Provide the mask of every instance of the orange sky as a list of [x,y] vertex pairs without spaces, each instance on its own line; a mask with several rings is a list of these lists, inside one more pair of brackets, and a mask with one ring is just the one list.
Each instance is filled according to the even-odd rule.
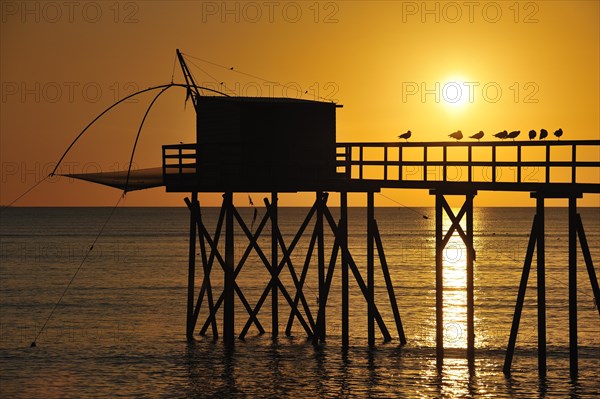
[[[238,95],[297,96],[296,91],[269,84],[274,81],[309,92],[302,98],[315,99],[316,95],[345,105],[337,114],[337,141],[394,141],[399,133],[411,129],[414,141],[439,141],[458,128],[471,134],[483,129],[489,136],[499,130],[564,129],[566,139],[600,139],[600,10],[598,1],[486,2],[248,2],[76,2],[6,2],[1,3],[0,65],[2,88],[0,127],[2,173],[0,203],[7,204],[48,173],[77,133],[100,112],[128,92],[171,81],[176,47],[186,53],[254,76],[244,75],[197,60],[190,67],[200,84],[215,85],[213,78]],[[123,105],[91,129],[65,160],[62,171],[76,173],[125,169],[137,129],[151,95]],[[192,106],[184,107],[184,91],[174,88],[159,100],[146,122],[135,159],[136,167],[160,166],[160,144],[194,141],[195,123]],[[117,190],[62,178],[42,183],[17,205],[56,206],[111,206],[120,194]],[[182,206],[182,194],[166,194],[162,188],[128,194],[124,205]],[[479,193],[476,206],[533,205],[528,193],[514,194]],[[454,108],[445,99],[444,84],[461,79],[473,87],[472,100]],[[384,193],[409,207],[434,205],[427,191],[392,190]],[[284,195],[280,205],[308,205],[315,195]],[[580,201],[581,205],[600,206],[599,196],[590,195]],[[207,195],[203,204],[218,205],[220,195]],[[378,196],[377,206],[396,205]],[[352,197],[352,205],[364,205],[363,197]],[[181,81],[180,69],[175,69],[175,81]],[[241,195],[238,204],[246,206],[246,196]]]

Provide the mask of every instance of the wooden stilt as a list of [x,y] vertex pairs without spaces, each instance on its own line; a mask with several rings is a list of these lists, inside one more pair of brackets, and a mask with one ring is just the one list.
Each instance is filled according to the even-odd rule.
[[[312,206],[307,215],[299,230],[287,249],[279,230],[277,230],[277,238],[282,251],[282,258],[279,263],[275,272],[276,279],[271,279],[264,290],[259,300],[252,311],[251,317],[256,317],[271,289],[271,285],[275,283],[279,284],[280,291],[288,303],[310,338],[312,337],[313,331],[300,312],[294,305],[294,301],[289,295],[287,291],[278,278],[279,274],[287,263],[291,275],[307,316],[310,320],[310,310],[300,288],[300,285],[290,260],[290,256],[303,234],[312,217],[316,213],[317,204]],[[254,247],[270,272],[271,266],[258,246]],[[241,340],[245,337],[251,324],[250,318],[240,333]],[[267,211],[271,215],[271,206],[266,198],[265,203]]]
[[538,316],[538,372],[541,377],[545,377],[547,368],[546,363],[547,354],[546,349],[546,308],[545,285],[545,243],[544,210],[544,196],[538,193],[536,204],[536,212],[538,219],[537,228],[538,226],[537,239],[537,282]]
[[[237,294],[249,315],[251,320],[256,326],[261,334],[264,333],[264,329],[258,319],[252,314],[252,310],[241,290],[235,281],[243,265],[265,226],[268,219],[267,215],[264,217],[258,227],[254,236],[243,222],[236,209],[233,208],[234,215],[239,222],[242,229],[250,239],[250,243],[244,254],[240,260],[234,272],[234,288]],[[225,271],[225,263],[218,250],[217,245],[219,236],[217,235],[214,242],[210,237],[204,226],[201,225],[202,236],[204,236],[211,247],[211,259],[216,259]],[[224,300],[225,292],[222,292],[215,305],[210,307],[210,314],[201,330],[200,335],[204,333],[210,324],[215,325],[216,312],[217,312]],[[218,227],[217,231],[220,231],[220,226],[224,218],[224,212],[222,212],[223,216],[219,218]],[[209,304],[212,304],[212,296],[209,295]]]
[[[318,284],[318,292],[319,310],[321,310],[321,303],[325,301],[325,265],[324,252],[323,209],[324,205],[323,200],[323,192],[320,191],[316,193],[316,203],[318,203],[316,218],[317,240]],[[317,317],[317,323],[316,328],[318,332],[317,334],[320,341],[325,341],[326,333],[326,316],[325,309],[323,308],[321,317]]]
[[473,232],[473,196],[468,194],[466,197],[465,207],[467,208],[466,213],[466,237],[463,238],[466,248],[466,261],[467,293],[467,357],[470,359],[474,359],[475,353],[475,337],[474,314],[474,263]]
[[443,223],[442,204],[444,200],[442,193],[436,193],[435,205],[436,209],[435,215],[436,231],[436,356],[438,367],[440,367],[443,361],[444,352],[443,335],[444,330],[443,321],[443,249],[444,247],[442,239],[443,231]]
[[[211,294],[211,304],[212,302],[212,292],[210,284],[210,273],[207,269],[208,259],[207,257],[205,243],[199,227],[202,222],[200,211],[200,205],[197,200],[195,207],[196,217],[194,228],[198,230],[198,239],[200,246],[201,257],[203,270],[203,279],[200,292],[197,299],[193,314],[193,320],[192,322],[193,326],[192,330],[195,328],[202,303],[203,303],[204,295],[210,292]],[[188,208],[192,209],[192,204],[188,203]]]
[[395,322],[401,345],[405,345],[407,341],[404,331],[399,311],[393,286],[386,258],[385,257],[383,246],[378,227],[376,221],[374,221],[374,236],[375,242],[382,268],[388,294]]
[[[301,293],[304,285],[312,257],[313,252],[317,238],[317,232],[315,227],[312,234],[311,239],[308,247],[301,275],[299,282],[299,288],[296,292],[294,299],[294,308],[297,308],[300,298]],[[286,329],[286,335],[290,337],[295,315],[292,309],[290,312]],[[311,318],[311,326],[314,331],[315,326]]]
[[233,194],[229,192],[225,194],[226,217],[225,236],[225,259],[224,282],[224,305],[223,328],[224,343],[231,346],[234,342],[234,320],[235,315],[234,304],[234,237],[233,210]]
[[583,256],[585,261],[588,274],[592,288],[594,298],[594,302],[600,316],[600,289],[593,264],[591,255],[582,222],[581,218],[579,214],[577,214],[577,230],[582,251]]
[[[279,282],[282,293],[290,305],[291,309],[299,319],[309,337],[312,337],[315,327],[315,323],[312,316],[308,302],[306,299],[291,260],[291,255],[303,234],[308,222],[313,216],[317,209],[315,206],[307,217],[297,234],[292,241],[289,248],[287,248],[280,231],[277,229],[277,239],[282,252],[283,257],[278,266],[277,273],[280,273],[286,265],[292,279],[296,293],[299,297],[304,309],[308,324],[304,319],[287,292],[281,283]],[[327,200],[327,195],[324,195],[323,200],[325,204]],[[270,207],[267,202],[267,209],[270,210]]]
[[[206,262],[204,262],[205,257],[203,257],[203,262],[205,281],[206,292],[210,315],[205,324],[200,331],[200,335],[204,335],[209,325],[212,327],[213,337],[214,341],[218,339],[218,330],[215,317],[219,306],[213,302],[211,281],[210,280],[210,275],[214,261],[218,252],[217,246],[220,239],[222,228],[225,218],[226,207],[225,206],[225,199],[224,197],[220,211],[214,236],[214,242],[211,238],[203,223],[200,208],[198,208],[198,227],[199,231],[201,248],[205,248],[205,241],[209,243],[211,250],[210,256]],[[198,301],[194,315],[197,318],[200,308],[201,301]]]
[[[319,302],[319,307],[316,325],[318,329],[318,326],[325,324],[320,322],[320,319],[325,317],[325,312],[330,289],[332,281],[338,254],[339,250],[339,244],[337,236],[333,245],[332,253],[327,271],[327,274],[325,279],[323,297]],[[325,342],[319,339],[323,335],[317,330],[314,335],[313,340],[313,344],[317,344],[320,342],[318,341]]]
[[518,292],[510,335],[505,360],[503,370],[504,374],[510,374],[511,368],[521,316],[524,303],[525,295],[536,243],[538,230],[537,223],[537,214],[533,220],[531,232],[528,245]]
[[577,197],[569,197],[569,269],[568,273],[569,289],[569,342],[570,364],[570,374],[571,378],[576,378],[578,373],[578,350],[577,335],[578,337],[577,324]]
[[375,302],[374,291],[374,228],[373,224],[374,218],[374,192],[368,192],[367,195],[367,285],[368,297],[367,301],[368,303],[368,343],[369,347],[373,347],[375,344],[374,309]]
[[348,220],[347,197],[347,192],[340,192],[340,221],[338,233],[342,252],[341,257],[341,280],[342,290],[341,294],[342,308],[341,319],[342,317],[342,347],[346,349],[349,345],[349,295],[348,272]]
[[193,340],[193,331],[195,326],[194,319],[195,274],[195,263],[197,214],[196,215],[197,203],[197,192],[193,192],[191,195],[191,202],[186,198],[186,203],[190,211],[190,226],[189,249],[188,287],[187,306],[186,338],[189,340]]
[[[273,192],[271,195],[272,210],[271,215],[271,227],[272,225],[271,233],[271,258],[272,272],[274,272],[278,263],[278,245],[276,232],[278,229],[278,202],[277,193]],[[272,337],[277,338],[279,329],[278,324],[278,284],[272,284],[272,290],[271,294],[272,300]],[[272,273],[272,278],[274,277]]]
[[[348,252],[347,257],[348,265],[365,299],[368,304],[369,293],[368,288],[350,252]],[[387,327],[380,313],[376,304],[373,304],[374,317],[383,336],[385,341],[391,341],[391,336]],[[324,214],[333,233],[336,237],[338,234],[338,229],[331,214],[326,207]]]

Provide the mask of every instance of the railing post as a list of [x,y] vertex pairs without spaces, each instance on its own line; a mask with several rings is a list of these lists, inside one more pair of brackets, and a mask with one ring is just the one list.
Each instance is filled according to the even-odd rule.
[[470,144],[468,147],[468,182],[471,183],[472,181],[472,147]]
[[426,181],[428,180],[427,173],[427,147],[425,144],[423,147],[423,180]]
[[179,175],[182,175],[183,164],[182,153],[182,149],[180,146],[178,149],[178,159],[179,171]]
[[402,181],[403,179],[402,173],[403,171],[403,164],[402,166],[403,160],[403,147],[399,142],[398,147],[399,152],[398,155],[398,165],[399,169],[398,171],[399,181]]
[[363,180],[363,147],[361,144],[359,147],[359,179]]
[[576,168],[577,164],[576,157],[576,144],[573,144],[572,147],[572,166],[571,177],[571,181],[574,185],[576,182]]
[[550,146],[548,142],[546,145],[546,159],[545,166],[546,164],[545,171],[545,183],[550,183]]
[[496,181],[496,145],[492,145],[492,183],[495,183]]
[[447,180],[447,164],[446,166],[447,160],[447,148],[444,144],[443,149],[443,181],[446,182]]
[[388,161],[388,148],[386,145],[384,148],[384,181],[387,181],[387,177]]
[[517,172],[517,183],[520,183],[521,181],[521,152],[522,146],[519,144],[517,144],[517,166],[516,164]]
[[165,177],[166,173],[166,159],[165,154],[166,156],[166,150],[164,146],[162,148],[162,168],[163,178]]

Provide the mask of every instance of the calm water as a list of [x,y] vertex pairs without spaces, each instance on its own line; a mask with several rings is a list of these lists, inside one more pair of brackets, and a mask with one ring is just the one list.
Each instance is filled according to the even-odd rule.
[[[504,377],[501,370],[534,209],[475,209],[475,311],[477,359],[470,368],[465,357],[466,337],[465,250],[457,236],[451,240],[445,254],[445,346],[449,348],[441,371],[435,366],[434,221],[432,209],[417,209],[431,218],[425,219],[409,209],[381,208],[375,210],[409,345],[400,348],[397,339],[384,345],[379,334],[376,350],[366,350],[366,305],[355,281],[351,278],[351,348],[344,354],[340,349],[340,272],[336,269],[328,307],[328,341],[320,349],[307,342],[301,326],[295,321],[292,338],[283,334],[290,309],[280,297],[280,339],[273,341],[270,335],[270,298],[258,316],[268,333],[260,336],[253,326],[244,342],[238,341],[231,351],[208,335],[189,345],[185,339],[185,321],[189,224],[187,209],[119,208],[33,349],[28,347],[63,291],[110,211],[105,208],[20,208],[5,211],[1,217],[0,318],[0,392],[3,397],[84,397],[291,397],[590,397],[600,397],[600,322],[581,254],[579,258],[579,315],[580,379],[571,382],[568,373],[567,219],[565,209],[548,209],[546,214],[547,258],[548,379],[541,381],[537,377],[535,269],[531,272],[511,378]],[[250,304],[254,305],[264,289],[269,274],[254,252],[237,279]],[[350,250],[364,273],[366,251],[364,209],[350,209]],[[595,266],[600,263],[600,209],[580,209]],[[308,209],[280,209],[280,226],[289,244]],[[380,268],[376,278],[376,300],[388,327],[397,338]],[[291,258],[298,270],[305,260],[313,227],[312,223]],[[304,292],[315,316],[317,277],[313,262]],[[242,256],[248,242],[239,230],[236,234],[236,258]],[[240,331],[248,317],[239,302],[236,309],[236,331]],[[206,208],[202,215],[212,231],[219,210]],[[222,276],[216,264],[213,279],[215,295],[221,292]],[[260,242],[268,256],[268,228]],[[281,277],[288,288],[293,285],[286,268]],[[239,209],[250,226],[252,210]],[[330,248],[333,238],[326,236],[326,243]],[[199,324],[207,317],[203,308]]]

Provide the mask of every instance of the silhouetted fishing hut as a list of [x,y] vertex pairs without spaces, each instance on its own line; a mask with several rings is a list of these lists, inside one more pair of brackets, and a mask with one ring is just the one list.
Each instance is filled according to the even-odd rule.
[[[342,334],[344,346],[348,344],[348,270],[351,269],[367,301],[369,321],[369,344],[374,345],[374,324],[376,319],[385,339],[390,340],[391,336],[374,302],[374,242],[378,242],[379,253],[401,342],[405,339],[389,273],[373,217],[373,193],[379,190],[376,184],[348,180],[346,175],[337,173],[336,109],[340,107],[336,103],[284,98],[262,98],[201,95],[180,54],[182,68],[197,115],[197,143],[163,146],[163,179],[167,192],[191,192],[191,199],[185,199],[191,212],[187,337],[192,338],[201,306],[206,295],[210,314],[199,333],[204,334],[210,325],[217,338],[216,314],[223,303],[223,334],[225,342],[232,343],[234,338],[234,291],[247,311],[249,319],[239,336],[243,338],[253,323],[261,333],[265,331],[257,316],[267,296],[271,294],[272,335],[277,337],[279,328],[278,296],[282,295],[291,309],[285,333],[290,334],[293,321],[297,318],[308,336],[316,342],[324,340],[326,335],[325,306],[339,252],[342,259]],[[363,279],[347,248],[347,191],[367,192],[370,198],[369,251],[366,284]],[[277,192],[315,192],[316,199],[294,239],[289,245],[283,241],[277,222]],[[301,272],[296,272],[290,260],[293,250],[313,218],[316,228],[309,250],[318,253],[318,310],[315,316],[302,292],[310,260],[306,261]],[[256,251],[272,276],[256,307],[252,308],[235,280],[250,251]],[[235,192],[271,192],[271,201],[265,200],[267,212],[255,233],[250,231],[233,205],[232,197]],[[198,198],[198,192],[224,192],[224,199],[215,235],[211,236],[203,225]],[[213,304],[210,274],[216,257],[225,275],[223,294]],[[234,220],[247,235],[249,245],[241,260],[233,260]],[[340,221],[334,220],[327,207],[326,191],[340,191],[342,208]],[[203,281],[198,297],[195,291],[195,273],[197,232],[202,255]],[[265,225],[270,219],[271,225],[270,260],[257,243]],[[328,225],[335,239],[327,269],[323,236]],[[295,287],[285,287],[278,276],[286,266],[289,270]],[[219,241],[222,227],[225,235],[225,255],[221,256],[215,243]]]
[[[546,331],[544,211],[546,198],[561,198],[569,201],[569,339],[571,374],[576,376],[578,364],[577,327],[577,245],[579,241],[596,303],[600,303],[600,290],[581,219],[577,211],[577,200],[587,193],[600,193],[598,181],[585,180],[586,172],[600,170],[599,159],[582,160],[578,154],[600,154],[600,140],[480,142],[374,142],[336,143],[336,109],[340,107],[334,103],[283,98],[261,98],[202,95],[178,50],[178,56],[186,83],[158,86],[135,93],[175,86],[185,87],[197,113],[197,139],[195,143],[164,145],[162,149],[162,167],[116,173],[81,174],[70,176],[132,191],[165,185],[167,191],[191,193],[185,200],[190,212],[187,337],[193,339],[202,306],[209,308],[199,334],[211,328],[214,338],[218,339],[217,313],[222,311],[224,341],[229,344],[235,342],[235,297],[247,312],[247,320],[238,337],[243,339],[253,324],[260,333],[265,332],[258,315],[266,299],[271,296],[271,328],[273,337],[278,337],[280,297],[290,308],[285,332],[289,335],[296,319],[315,344],[326,339],[326,308],[335,268],[341,272],[341,292],[342,346],[349,345],[349,289],[351,272],[366,302],[369,347],[375,344],[376,324],[386,342],[393,338],[375,302],[375,260],[379,260],[399,342],[407,343],[375,215],[374,194],[382,188],[427,189],[435,197],[436,345],[438,365],[443,361],[443,252],[454,232],[460,236],[466,247],[467,307],[467,356],[472,362],[475,348],[475,331],[473,215],[474,199],[479,191],[529,192],[536,201],[536,211],[525,259],[503,371],[510,372],[533,254],[537,252],[538,366],[540,376],[546,374]],[[366,259],[366,282],[348,247],[348,192],[365,193],[367,198]],[[315,201],[292,240],[287,243],[279,230],[277,196],[279,192],[315,192]],[[235,280],[253,251],[271,275],[258,301],[251,305]],[[266,212],[254,230],[248,227],[233,204],[233,193],[269,192],[272,198],[264,198]],[[213,235],[203,222],[198,193],[223,192],[223,200]],[[314,251],[317,255],[318,285],[317,311],[315,315],[303,292]],[[294,249],[313,221],[314,227],[305,262],[300,266],[291,262]],[[327,207],[328,191],[340,194],[340,214],[336,221]],[[240,229],[247,240],[245,250],[236,258],[234,252],[234,228]],[[213,269],[223,269],[223,291],[213,298]],[[446,196],[464,197],[464,203],[456,214],[447,203]],[[196,260],[198,248],[201,260],[202,280],[197,293]],[[524,154],[530,149],[543,151],[543,159],[527,160]],[[270,223],[270,245],[266,252],[259,243]],[[516,160],[498,159],[497,153],[514,149]],[[552,149],[566,149],[570,156],[554,160]],[[327,249],[324,242],[325,228],[330,230],[335,242]],[[293,283],[285,286],[280,277],[285,269]],[[514,171],[512,179],[501,178],[502,168]],[[449,156],[449,151],[464,150],[459,159]],[[449,230],[443,230],[443,215],[451,220]],[[529,167],[544,173],[532,179]],[[409,151],[421,153],[420,159],[410,159]],[[452,178],[449,171],[461,171]],[[366,174],[375,168],[380,172]],[[480,150],[489,154],[482,158]],[[224,235],[224,245],[218,244]]]

